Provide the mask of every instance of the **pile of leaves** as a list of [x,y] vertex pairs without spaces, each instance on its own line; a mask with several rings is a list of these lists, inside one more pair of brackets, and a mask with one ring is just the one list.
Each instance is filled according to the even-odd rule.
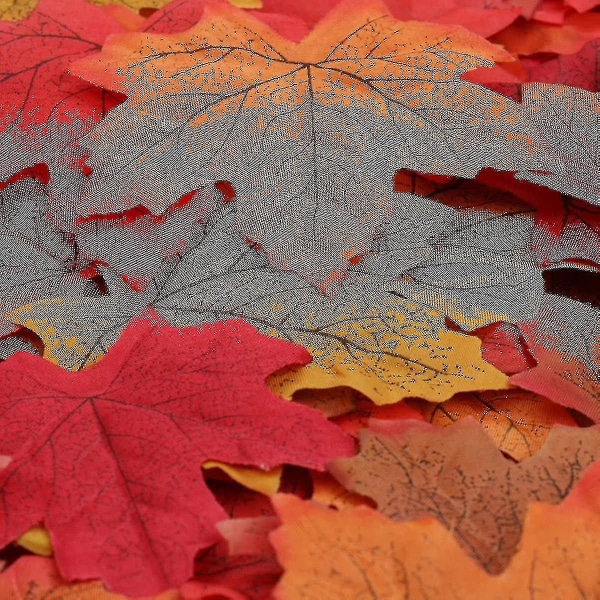
[[600,2],[593,0],[418,1],[414,0],[173,0],[128,0],[119,5],[103,0],[0,0],[0,429],[0,600],[159,598],[163,600],[376,598],[561,599],[600,597],[600,322]]

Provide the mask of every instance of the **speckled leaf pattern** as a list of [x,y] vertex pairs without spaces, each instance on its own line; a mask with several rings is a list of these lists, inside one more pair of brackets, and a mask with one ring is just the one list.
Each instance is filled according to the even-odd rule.
[[516,552],[522,533],[523,522],[529,502],[537,501],[554,504],[563,501],[585,469],[599,459],[600,429],[557,428],[552,431],[546,444],[536,456],[517,464],[505,458],[474,420],[463,420],[443,430],[415,421],[375,421],[361,433],[361,451],[356,457],[335,462],[328,468],[344,486],[354,492],[374,498],[379,511],[393,520],[408,521],[430,516],[436,518],[452,533],[463,550],[490,573],[503,572]]
[[[68,237],[49,222],[47,217],[48,205],[47,191],[39,181],[29,176],[10,184],[0,185],[0,313],[6,313],[21,305],[44,298],[66,295],[75,297],[100,295],[94,283],[83,278],[79,273],[81,266],[78,261],[76,245]],[[3,318],[0,322],[0,335],[7,333],[15,327]]]
[[62,573],[70,579],[102,578],[112,591],[146,596],[180,586],[191,576],[194,553],[218,541],[215,523],[227,516],[205,486],[200,465],[209,459],[268,468],[286,462],[323,469],[329,460],[353,454],[353,441],[315,410],[285,402],[269,392],[264,383],[266,376],[283,366],[306,363],[311,358],[304,349],[285,342],[261,337],[249,324],[239,321],[183,330],[167,327],[155,314],[131,323],[113,348],[98,366],[80,373],[70,373],[27,353],[0,364],[0,401],[3,434],[0,452],[14,458],[0,474],[0,545],[5,545],[42,520],[51,532],[55,556]]
[[236,228],[244,235],[262,246],[275,267],[295,271],[316,285],[329,285],[332,274],[345,272],[352,257],[365,253],[377,228],[389,212],[391,175],[401,167],[473,177],[483,166],[511,170],[534,168],[536,147],[546,159],[546,154],[516,103],[460,79],[461,73],[507,56],[483,40],[458,28],[396,21],[374,2],[355,2],[328,19],[337,19],[334,39],[326,21],[297,46],[281,38],[262,24],[224,8],[206,9],[199,25],[176,36],[143,35],[112,38],[104,47],[101,57],[77,62],[73,72],[127,95],[128,99],[91,132],[83,143],[94,171],[78,204],[81,213],[121,211],[139,202],[159,213],[182,195],[210,180],[230,179],[237,191]]
[[[442,314],[371,285],[363,286],[363,273],[352,273],[333,298],[324,295],[299,276],[271,267],[263,253],[251,247],[240,237],[231,234],[235,216],[234,207],[229,203],[223,207],[220,215],[207,225],[203,234],[180,255],[164,265],[163,269],[142,294],[123,290],[122,295],[90,301],[57,299],[26,307],[12,314],[13,321],[31,328],[45,340],[49,356],[67,368],[80,368],[100,355],[127,322],[143,305],[149,304],[175,326],[186,326],[232,318],[243,318],[264,333],[299,343],[311,351],[314,363],[304,369],[300,378],[289,381],[284,377],[274,389],[288,396],[301,387],[331,387],[348,384],[380,403],[394,402],[405,396],[420,396],[439,401],[448,398],[457,391],[506,387],[506,377],[481,360],[478,339],[446,330]],[[98,316],[86,321],[86,314]]]

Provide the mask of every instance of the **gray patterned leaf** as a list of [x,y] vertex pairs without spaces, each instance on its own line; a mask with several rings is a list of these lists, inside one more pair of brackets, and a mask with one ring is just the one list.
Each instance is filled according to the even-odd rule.
[[[257,22],[248,27],[248,21],[206,20],[190,31],[188,38],[148,35],[138,37],[140,47],[130,51],[130,61],[121,71],[128,101],[115,109],[82,142],[91,155],[92,173],[78,208],[82,214],[120,211],[140,203],[159,213],[182,195],[210,180],[231,180],[238,194],[235,227],[245,236],[260,244],[274,267],[295,271],[315,285],[330,285],[332,275],[345,273],[352,257],[367,251],[374,233],[391,211],[393,172],[400,167],[472,177],[483,167],[511,170],[536,167],[548,162],[545,150],[538,145],[536,133],[522,117],[519,104],[459,78],[463,72],[493,63],[482,56],[504,56],[501,51],[460,29],[429,24],[401,23],[380,13],[362,16],[355,30],[311,62],[303,62],[284,41],[280,52],[264,37],[274,35]],[[96,65],[88,60],[80,68],[93,79]],[[117,39],[103,51],[121,56]],[[543,155],[544,161],[531,154],[532,147]],[[191,57],[182,67],[182,55]]]

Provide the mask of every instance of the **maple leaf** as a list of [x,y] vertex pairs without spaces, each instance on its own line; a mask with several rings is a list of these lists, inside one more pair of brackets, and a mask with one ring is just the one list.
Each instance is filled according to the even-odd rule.
[[[16,174],[14,183],[0,184],[0,313],[2,314],[28,302],[57,295],[94,296],[99,295],[94,283],[80,276],[76,246],[59,230],[47,220],[49,199],[45,188],[39,181],[25,173]],[[9,333],[15,326],[3,318],[0,322],[0,335]]]
[[328,473],[322,473],[312,472],[311,476],[313,484],[313,491],[311,498],[313,501],[338,510],[343,510],[353,506],[364,505],[375,507],[375,503],[369,498],[352,493],[347,490]]
[[[89,2],[98,6],[102,6],[108,13],[112,15],[116,12],[122,13],[121,9],[127,10],[133,15],[137,12],[145,10],[154,10],[173,3],[169,0],[86,0]],[[24,19],[33,11],[38,4],[38,0],[0,0],[0,19],[6,21],[16,21]],[[256,9],[261,7],[261,0],[228,0],[231,4],[240,8],[252,8]],[[85,10],[90,11],[95,10],[91,7],[86,7]],[[136,21],[129,17],[132,23]],[[137,27],[130,30],[139,29]]]
[[189,240],[194,238],[194,233],[219,205],[222,197],[212,185],[208,188],[195,191],[185,196],[161,215],[151,215],[147,209],[134,209],[119,214],[95,216],[77,220],[69,231],[75,236],[80,255],[90,262],[105,266],[110,264],[111,268],[122,276],[135,289],[139,291],[145,288],[164,260],[182,251]]
[[360,431],[368,426],[370,419],[385,420],[392,420],[394,421],[408,419],[423,421],[422,415],[408,404],[413,404],[409,399],[409,403],[399,402],[393,404],[381,406],[376,405],[368,399],[363,397],[363,399],[358,401],[353,411],[347,413],[333,418],[332,421],[342,429],[356,438],[359,438]]
[[[527,81],[551,84],[560,84],[585,89],[591,92],[600,92],[600,74],[596,65],[600,44],[600,40],[593,40],[584,45],[578,53],[564,55],[556,55],[540,54],[521,59],[520,64],[525,68]],[[499,84],[491,88],[516,100],[520,100],[520,85],[505,85]]]
[[[510,289],[520,286],[519,296],[523,299],[528,298],[531,307],[540,305],[540,276],[545,276],[548,269],[580,264],[589,267],[590,263],[600,264],[600,208],[521,179],[515,179],[514,174],[485,170],[478,175],[476,182],[455,178],[434,182],[431,177],[404,171],[395,174],[395,191],[414,193],[462,210],[486,211],[497,215],[495,219],[490,215],[491,230],[483,242],[468,240],[463,245],[465,255],[474,254],[477,262],[481,261],[480,256],[486,253],[486,244],[498,252],[503,244],[501,240],[491,242],[496,238],[511,240],[515,254],[520,254],[512,274],[510,270],[511,258],[500,253],[498,259],[503,262],[498,269],[498,286],[492,289],[497,303],[503,286],[508,286],[504,293],[510,295]],[[468,309],[449,316],[463,325],[473,325],[464,319]],[[507,310],[514,312],[520,302],[516,299],[507,299]],[[437,280],[425,271],[424,284],[432,284]],[[476,226],[472,224],[472,236],[476,235]],[[443,232],[452,241],[446,227]],[[470,264],[469,270],[477,269],[476,265]],[[471,245],[478,249],[477,253],[471,251]],[[482,212],[479,217],[484,220],[486,213]],[[437,292],[438,302],[442,296]],[[480,306],[480,301],[472,303]],[[542,179],[538,173],[535,178]]]
[[438,202],[440,195],[432,192],[432,200],[401,193],[393,213],[382,225],[367,256],[353,268],[355,272],[367,275],[376,287],[383,286],[407,299],[443,312],[453,320],[470,328],[478,327],[497,321],[517,322],[520,315],[535,313],[544,296],[543,278],[531,248],[530,239],[535,225],[528,207],[501,203],[506,195],[500,193],[483,195],[481,187],[471,181],[448,188],[442,196],[448,207]]
[[[75,118],[68,123],[60,122],[54,119],[40,126],[30,124],[23,128],[23,121],[11,118],[5,122],[6,128],[0,128],[0,189],[5,184],[24,177],[31,177],[45,184],[48,190],[52,191],[54,184],[53,179],[58,179],[65,188],[79,189],[81,185],[81,167],[83,159],[80,150],[76,147],[77,139],[90,124]],[[67,226],[72,224],[73,217],[72,204],[60,193],[53,196],[61,200],[52,207],[53,218]]]
[[35,356],[18,354],[0,365],[2,420],[3,435],[0,451],[13,459],[0,474],[0,493],[4,506],[0,519],[0,544],[5,545],[41,520],[51,533],[57,564],[66,579],[101,578],[111,590],[138,596],[155,594],[180,585],[191,575],[194,553],[218,540],[214,524],[226,516],[206,487],[199,466],[210,459],[236,464],[257,465],[264,469],[288,462],[319,468],[336,456],[352,454],[352,441],[316,411],[277,399],[264,385],[265,376],[277,369],[311,359],[306,351],[290,344],[260,336],[252,327],[240,321],[182,330],[167,327],[164,322],[153,324],[151,317],[131,323],[117,343],[98,366],[79,373],[69,373]]
[[518,19],[507,28],[491,37],[492,42],[500,44],[513,54],[518,55],[530,55],[539,53],[570,54],[578,52],[586,43],[599,37],[600,31],[600,14],[594,11],[581,14],[573,12],[565,17],[564,21],[560,26],[522,19]]
[[529,348],[538,363],[535,367],[511,376],[511,382],[520,387],[544,395],[558,404],[575,409],[584,414],[596,422],[600,422],[600,310],[587,304],[558,296],[549,296],[542,306],[535,320],[520,325]]
[[[181,32],[189,29],[200,21],[205,7],[211,0],[175,0],[156,12],[148,18],[144,26],[139,30],[151,33],[165,33],[169,34]],[[250,10],[249,13],[268,25],[280,35],[294,41],[299,41],[308,34],[309,30],[304,21],[298,18],[294,18],[291,13],[282,6],[271,12],[265,12],[261,10]],[[258,8],[240,6],[238,8]],[[235,2],[230,2],[235,6]]]
[[419,403],[416,407],[427,420],[438,427],[446,427],[457,421],[470,416],[476,419],[495,442],[500,450],[519,462],[538,453],[546,442],[554,425],[576,426],[576,422],[566,409],[551,402],[542,396],[522,390],[513,389],[500,392],[491,392],[459,394],[442,404]]
[[[51,598],[55,600],[75,599],[80,600],[127,600],[124,596],[108,592],[101,581],[93,581],[70,584],[62,578],[53,559],[34,556],[23,556],[0,575],[0,588],[3,594],[2,600],[47,600]],[[175,591],[170,591],[153,598],[153,600],[180,600],[179,594]]]
[[340,386],[336,387],[320,389],[307,389],[299,390],[293,394],[293,400],[305,406],[317,409],[329,418],[339,416],[353,411],[364,396],[352,388]]
[[4,360],[13,354],[20,352],[27,352],[32,354],[41,355],[43,352],[43,347],[36,335],[30,335],[31,332],[23,328],[16,328],[18,329],[0,338],[0,360]]
[[500,322],[472,331],[471,335],[475,335],[482,341],[482,357],[508,376],[536,366],[536,362],[528,349],[524,336],[517,325]]
[[352,459],[335,461],[327,468],[348,490],[375,499],[380,512],[394,520],[413,520],[429,516],[435,517],[452,533],[463,550],[490,573],[503,572],[518,548],[528,504],[534,500],[556,505],[563,500],[586,468],[599,458],[600,429],[557,427],[552,430],[545,446],[534,456],[520,463],[505,458],[482,428],[473,419],[465,419],[441,430],[419,421],[371,421],[370,427],[361,433],[361,453]]
[[344,385],[360,391],[378,403],[396,402],[403,397],[418,396],[438,401],[448,398],[457,391],[504,388],[507,378],[481,360],[479,339],[446,330],[442,315],[377,287],[376,282],[363,286],[364,274],[356,273],[356,282],[350,276],[334,299],[326,296],[296,274],[272,268],[263,254],[232,233],[235,221],[234,207],[229,203],[207,224],[202,235],[190,242],[187,249],[167,262],[141,295],[116,284],[113,294],[93,301],[63,298],[27,306],[11,314],[12,322],[26,326],[39,335],[46,344],[46,357],[70,369],[77,369],[100,357],[113,342],[129,319],[149,304],[175,326],[185,326],[231,318],[243,318],[265,334],[282,338],[304,346],[313,354],[313,363],[294,375],[282,375],[277,384],[271,379],[272,388],[287,398],[302,388],[324,388]]
[[216,526],[225,540],[196,559],[194,580],[185,584],[180,591],[182,600],[216,597],[231,600],[265,600],[271,597],[270,593],[281,574],[281,569],[276,560],[274,551],[268,540],[268,534],[280,524],[276,516],[263,516],[241,519],[233,519],[221,522]]
[[[505,28],[521,14],[528,16],[537,0],[509,1],[498,1],[486,2],[479,0],[471,0],[464,2],[439,2],[423,3],[411,0],[386,0],[386,4],[393,16],[401,20],[413,20],[437,23],[460,25],[477,34],[487,37]],[[263,0],[264,10],[278,11],[299,16],[312,26],[325,16],[340,0],[333,0],[323,1],[316,3],[299,3],[292,0]]]
[[93,172],[86,180],[77,211],[84,214],[120,211],[141,203],[154,212],[161,212],[177,198],[209,180],[230,180],[238,194],[236,229],[263,247],[273,265],[299,273],[317,286],[331,280],[332,275],[346,272],[352,258],[365,252],[375,232],[390,210],[392,173],[400,167],[472,177],[483,167],[517,170],[551,162],[528,123],[522,119],[519,105],[500,95],[460,79],[461,73],[509,55],[460,27],[395,21],[381,4],[358,0],[341,3],[299,45],[283,39],[256,19],[225,5],[208,5],[198,26],[182,34],[114,36],[106,43],[99,58],[82,59],[72,67],[72,72],[128,96],[127,101],[115,109],[81,141]]
[[123,28],[105,12],[87,4],[81,0],[72,0],[68,4],[57,0],[40,0],[36,9],[26,20],[13,23],[0,23],[0,43],[2,47],[0,85],[0,107],[4,113],[13,114],[19,113],[25,122],[44,123],[48,118],[69,119],[76,112],[80,118],[97,117],[118,103],[113,95],[88,84],[66,73],[68,67],[71,62],[98,51],[108,35],[123,32]]
[[598,125],[598,114],[600,110],[600,94],[566,86],[534,83],[524,85],[522,89],[523,108],[529,119],[554,148],[561,162],[537,172],[518,173],[518,176],[585,200],[592,204],[600,206],[600,161],[596,151],[600,143],[600,135]]
[[593,598],[598,592],[597,556],[600,549],[600,466],[597,462],[587,473],[561,505],[532,504],[524,522],[522,543],[505,573],[492,576],[481,569],[464,553],[450,533],[434,519],[408,523],[394,523],[372,509],[362,506],[341,511],[332,510],[290,495],[277,495],[274,504],[283,525],[269,536],[285,572],[274,592],[276,600],[318,600],[335,597],[340,600],[353,600],[357,598],[459,598],[463,600],[479,600],[483,597],[490,600],[533,600],[537,598]]

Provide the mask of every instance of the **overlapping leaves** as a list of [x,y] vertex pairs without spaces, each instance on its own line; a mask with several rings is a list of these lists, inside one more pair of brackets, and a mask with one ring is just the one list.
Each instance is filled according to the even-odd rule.
[[[10,542],[34,524],[65,578],[100,577],[113,588],[137,595],[180,585],[190,574],[196,548],[194,579],[174,594],[232,598],[269,596],[280,572],[273,551],[287,572],[275,595],[317,597],[373,590],[410,589],[439,595],[442,570],[452,592],[468,598],[470,584],[521,599],[534,589],[593,594],[594,508],[581,500],[600,480],[583,472],[597,459],[597,428],[578,427],[598,418],[598,310],[548,282],[564,267],[594,275],[598,268],[597,93],[556,85],[524,85],[521,104],[462,78],[469,71],[511,58],[506,52],[456,26],[397,22],[387,13],[471,24],[476,14],[490,18],[470,26],[491,33],[520,14],[536,19],[565,17],[552,35],[563,41],[573,19],[567,8],[523,2],[388,6],[365,0],[299,7],[294,16],[259,13],[259,21],[220,3],[179,1],[149,18],[119,9],[91,10],[101,25],[88,45],[85,19],[45,0],[26,22],[2,26],[15,53],[29,30],[37,48],[5,68],[9,81],[30,76],[30,94],[15,85],[16,109],[47,91],[40,115],[96,117],[106,93],[64,72],[72,59],[102,45],[110,14],[133,34],[111,38],[98,56],[71,66],[72,72],[128,97],[91,129],[92,118],[25,128],[28,119],[9,118],[0,139],[2,294],[5,323],[0,340],[4,430],[0,482],[5,503],[3,541]],[[361,440],[360,454],[330,467],[337,477],[291,466],[263,471],[284,462],[320,469],[328,459],[351,455],[353,443],[344,431]],[[271,535],[278,522],[267,496],[280,489],[337,509],[339,516],[301,500],[274,499],[284,529]],[[47,593],[74,593],[48,561],[38,567]],[[157,331],[127,324],[151,307],[154,320],[167,319]],[[558,516],[561,539],[546,539],[539,515]],[[405,521],[433,514],[441,523],[392,524],[373,511]],[[300,43],[307,25],[333,4],[339,5]],[[532,499],[555,505],[568,497],[563,507],[529,510]],[[271,389],[298,402],[284,405],[264,387],[267,374]],[[417,408],[437,425],[460,420],[442,431],[425,424]],[[522,19],[503,34],[513,47]],[[327,549],[316,566],[310,556],[322,541]],[[523,66],[506,64],[495,73],[518,74]],[[461,419],[474,414],[492,435]],[[83,584],[82,592],[104,594],[101,584]],[[333,423],[298,404],[317,406]],[[582,513],[566,518],[564,510],[575,506]],[[520,45],[544,47],[532,37]],[[43,47],[56,50],[45,64]],[[309,574],[329,570],[317,583]],[[587,36],[580,25],[575,44]]]
[[458,28],[415,23],[400,24],[373,2],[355,2],[339,9],[297,46],[281,38],[258,21],[251,21],[224,7],[206,10],[197,28],[172,36],[139,35],[113,38],[104,47],[101,58],[78,62],[73,71],[92,81],[126,94],[129,98],[89,134],[84,143],[93,172],[80,199],[79,210],[85,214],[125,209],[140,203],[159,213],[177,198],[209,180],[229,179],[238,193],[236,229],[263,247],[273,266],[297,272],[313,283],[327,286],[333,273],[343,274],[352,258],[366,251],[375,232],[390,210],[390,178],[394,170],[401,167],[473,177],[482,166],[513,170],[549,167],[543,141],[522,116],[519,106],[504,97],[460,79],[461,73],[509,56],[483,40]]

